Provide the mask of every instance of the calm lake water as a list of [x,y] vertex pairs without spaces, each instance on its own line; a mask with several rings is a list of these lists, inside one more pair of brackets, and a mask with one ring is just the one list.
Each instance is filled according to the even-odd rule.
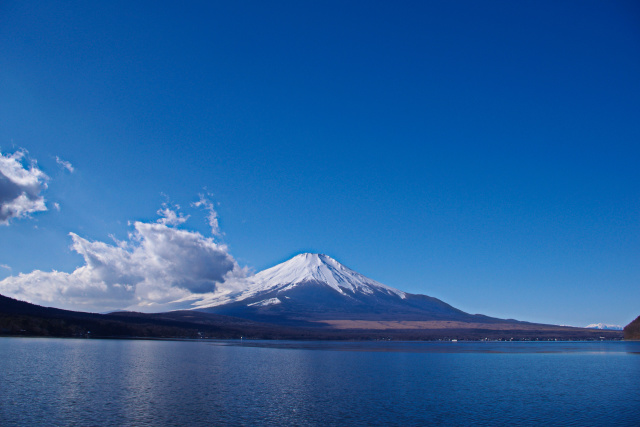
[[228,342],[206,342],[0,338],[0,426],[63,425],[381,425],[608,425],[640,426],[640,342],[536,343],[444,343]]

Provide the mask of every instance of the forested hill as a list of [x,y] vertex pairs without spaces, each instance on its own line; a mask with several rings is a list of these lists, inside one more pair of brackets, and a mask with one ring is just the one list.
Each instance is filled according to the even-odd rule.
[[639,316],[624,328],[624,340],[640,340],[640,316]]
[[249,334],[256,338],[275,337],[274,327],[232,317],[188,312],[175,312],[156,314],[149,314],[126,312],[103,314],[80,312],[44,307],[0,295],[0,335],[13,336],[90,337],[163,338],[237,338]]

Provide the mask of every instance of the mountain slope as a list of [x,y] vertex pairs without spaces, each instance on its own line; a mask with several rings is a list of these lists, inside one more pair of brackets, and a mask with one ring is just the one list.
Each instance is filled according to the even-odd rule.
[[305,253],[259,273],[249,280],[249,286],[244,290],[222,294],[204,302],[198,309],[203,311],[263,321],[285,323],[316,322],[342,320],[359,321],[449,321],[480,323],[515,322],[466,313],[432,297],[407,293],[372,280],[346,267],[327,255]]
[[619,325],[613,325],[601,323],[596,323],[598,324],[591,324],[586,326],[585,328],[589,329],[608,330],[623,330],[623,327]]
[[166,313],[148,314],[129,312],[120,312],[109,314],[85,313],[40,306],[0,295],[0,335],[15,336],[93,337],[117,337],[174,338],[201,338],[205,336],[220,338],[236,338],[243,336],[258,338],[291,338],[299,335],[278,327],[225,316],[191,311],[179,311]]
[[640,340],[640,316],[633,321],[624,327],[624,340]]
[[323,321],[330,327],[322,327],[313,322],[314,327],[296,327],[255,322],[250,320],[200,312],[191,310],[149,314],[130,312],[119,312],[106,315],[101,314],[77,312],[39,306],[0,295],[0,336],[40,336],[73,337],[182,338],[237,338],[242,337],[260,339],[365,340],[392,339],[396,340],[501,339],[531,340],[536,339],[599,339],[603,336],[609,339],[618,339],[623,336],[621,331],[602,331],[518,322],[508,323],[477,323],[446,321],[383,321],[349,320]]

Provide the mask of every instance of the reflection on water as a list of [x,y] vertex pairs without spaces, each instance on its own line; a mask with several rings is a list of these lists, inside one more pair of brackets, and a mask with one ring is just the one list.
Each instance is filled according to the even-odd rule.
[[362,342],[344,341],[285,341],[263,340],[222,340],[213,342],[214,345],[220,345],[282,349],[326,350],[339,351],[392,352],[443,353],[560,353],[589,353],[594,354],[633,353],[637,354],[640,350],[640,342],[626,341],[592,341],[556,342],[520,341],[516,342],[492,341],[441,342],[391,341],[366,341]]
[[248,342],[202,342],[0,338],[0,425],[346,425],[513,425],[636,425],[640,415],[640,343],[626,342],[561,343],[371,343],[254,341]]

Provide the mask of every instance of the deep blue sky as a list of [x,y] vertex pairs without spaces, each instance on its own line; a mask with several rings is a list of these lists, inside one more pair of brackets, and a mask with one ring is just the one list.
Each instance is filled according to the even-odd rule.
[[[0,227],[0,265],[0,278],[34,270],[71,272],[83,259],[69,248],[71,231],[89,240],[110,241],[109,234],[124,240],[134,220],[153,221],[162,203],[170,199],[193,217],[182,227],[209,233],[203,212],[189,208],[206,186],[216,203],[224,241],[240,264],[260,271],[303,251],[326,253],[370,278],[409,292],[432,295],[468,312],[540,322],[580,325],[596,322],[626,324],[640,314],[640,6],[635,1],[359,2],[63,2],[33,3],[6,0],[0,4],[0,148],[4,154],[23,147],[50,178],[45,198],[62,206]],[[70,162],[76,170],[71,174],[56,164],[55,156]]]

